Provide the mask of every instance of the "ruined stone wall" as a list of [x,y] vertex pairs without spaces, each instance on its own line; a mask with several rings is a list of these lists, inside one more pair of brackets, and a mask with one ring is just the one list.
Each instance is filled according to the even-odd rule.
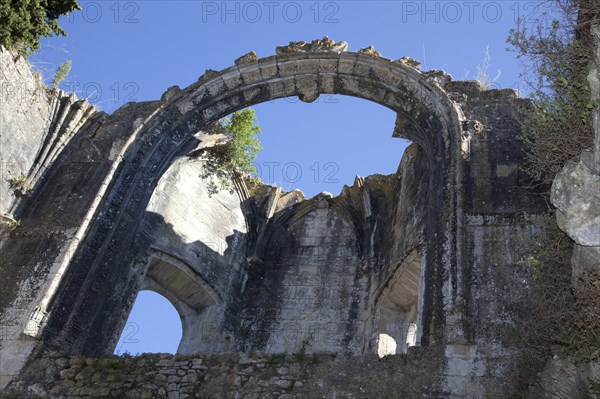
[[[48,354],[58,348],[72,355],[100,358],[112,351],[139,289],[151,289],[169,298],[184,320],[184,337],[179,348],[180,353],[217,352],[323,352],[366,355],[345,361],[337,358],[294,375],[308,391],[299,391],[297,396],[343,395],[397,397],[397,392],[478,397],[512,396],[520,342],[519,325],[527,316],[527,274],[519,262],[536,236],[535,219],[547,207],[525,188],[516,108],[521,102],[511,91],[483,90],[476,82],[456,82],[440,71],[421,73],[415,65],[362,53],[285,54],[237,65],[222,72],[209,71],[196,83],[185,90],[169,89],[160,101],[126,105],[110,116],[96,112],[75,129],[28,198],[18,208],[22,226],[2,235],[2,270],[15,270],[1,284],[0,319],[8,332],[0,340],[5,379],[12,377],[37,348],[29,364],[8,390],[16,395],[36,386],[41,367],[67,368],[67,362]],[[216,143],[215,135],[206,132],[207,124],[238,108],[290,95],[309,101],[321,93],[348,94],[385,104],[398,112],[395,134],[414,139],[395,175],[358,178],[337,197],[323,194],[311,199],[264,185],[248,185],[234,178],[232,191],[210,192],[211,179],[202,175],[202,162],[193,155]],[[48,376],[43,389],[84,389],[72,395],[99,394],[104,375],[92,368],[105,360],[73,361],[74,370]],[[285,395],[292,384],[264,361],[265,375],[259,362],[248,371],[249,395]],[[244,381],[236,356],[210,358],[206,383],[198,392],[209,392],[223,381]],[[396,341],[395,354],[403,352],[416,325],[418,335],[410,340],[426,349],[409,349],[407,355],[378,363],[366,354],[379,352],[382,332]],[[168,376],[164,395],[178,391],[174,375],[187,376],[194,361],[183,359]],[[128,389],[157,390],[158,386],[102,386],[117,397]],[[150,376],[166,365],[148,358]],[[145,377],[123,373],[129,379],[144,381]]]
[[[428,179],[427,163],[422,151],[414,145],[407,151],[397,175],[357,178],[353,187],[345,187],[340,197],[322,195],[307,200],[298,192],[283,193],[280,189],[260,184],[250,188],[251,195],[245,200],[234,190],[213,190],[215,181],[204,176],[202,159],[185,156],[176,161],[162,177],[143,217],[149,236],[147,258],[132,266],[139,274],[137,290],[150,289],[162,294],[172,302],[182,317],[183,336],[178,353],[209,353],[233,350],[275,353],[297,350],[304,340],[313,352],[376,353],[381,300],[393,287],[395,291],[407,289],[400,265],[421,241]],[[419,259],[410,282],[413,320],[416,324],[417,299],[420,280]],[[406,340],[407,331],[399,331],[398,341]],[[121,331],[118,327],[114,334],[115,343]],[[183,276],[188,269],[195,277]],[[407,321],[399,327],[407,329]]]
[[447,313],[447,319],[455,326],[447,330],[448,343],[444,350],[448,365],[446,385],[448,389],[477,397],[485,395],[507,397],[515,394],[514,387],[495,385],[492,381],[514,381],[517,373],[521,340],[521,324],[527,319],[529,272],[521,261],[529,252],[540,232],[537,227],[540,214],[546,211],[547,205],[528,186],[529,181],[521,165],[524,161],[520,138],[519,109],[527,105],[527,101],[517,97],[513,90],[484,90],[479,83],[474,82],[449,82],[445,86],[470,119],[467,158],[464,170],[464,201],[463,214],[465,239],[461,247],[468,261],[463,264],[457,279],[451,279],[444,287],[461,305],[462,312]]
[[24,58],[12,54],[0,47],[0,114],[0,161],[1,165],[0,176],[0,213],[9,214],[15,201],[15,196],[9,184],[9,180],[20,175],[27,176],[36,156],[44,141],[58,97],[52,95],[43,82],[41,76],[32,72],[28,63]]
[[43,399],[139,398],[143,399],[240,398],[286,399],[303,398],[355,398],[359,399],[378,398],[383,399],[435,397],[446,397],[444,391],[437,391],[431,383],[432,373],[438,360],[425,349],[415,347],[411,357],[395,356],[380,359],[375,355],[356,357],[347,357],[342,354],[304,354],[300,352],[270,355],[260,354],[230,354],[193,356],[145,355],[133,358],[113,357],[97,358],[71,357],[58,353],[53,353],[33,363],[27,372],[36,373],[30,384],[23,383],[0,395],[4,399]]
[[[390,72],[390,63],[367,56],[324,54],[312,59],[292,55],[268,59],[248,67],[256,70],[241,72],[241,68],[235,67],[223,75],[208,73],[198,83],[206,85],[208,92],[193,85],[184,91],[169,89],[156,113],[143,123],[116,172],[86,235],[86,243],[76,253],[69,270],[55,299],[66,312],[53,312],[41,318],[49,323],[44,330],[43,340],[50,345],[69,347],[76,353],[100,354],[109,352],[132,304],[138,289],[144,287],[144,274],[157,275],[152,269],[163,268],[149,260],[151,250],[163,226],[170,226],[159,219],[163,216],[151,217],[146,204],[154,194],[156,183],[175,161],[209,140],[198,128],[205,121],[204,116],[216,117],[213,112],[194,105],[196,96],[217,95],[235,84],[248,84],[248,104],[299,90],[291,83],[298,69],[296,64],[319,71],[340,70],[340,80],[336,86],[329,79],[323,89],[341,91],[359,96],[379,98],[384,94],[373,85],[362,91],[356,84],[356,79],[374,79],[375,73],[370,73],[368,68],[376,68],[382,78],[406,79],[402,89],[384,86],[397,92],[388,96],[390,103],[396,104],[408,97],[413,105],[415,96],[407,96],[414,89],[417,95],[426,97],[439,88],[422,91],[420,73],[401,64],[393,64],[395,76]],[[416,244],[411,242],[421,229],[408,210],[406,219],[409,224],[403,227],[403,221],[392,218],[394,195],[418,198],[420,205],[414,209],[434,209],[440,213],[448,211],[440,205],[455,193],[449,185],[441,184],[442,171],[453,155],[443,156],[445,150],[441,136],[423,148],[423,159],[427,159],[427,173],[419,172],[424,178],[413,190],[409,188],[405,194],[377,189],[376,183],[370,193],[368,188],[355,188],[365,199],[338,202],[336,212],[357,213],[347,218],[357,232],[364,230],[358,244],[363,269],[376,262],[363,241],[371,240],[382,247],[377,255],[385,259],[376,267],[387,270],[376,278],[386,282],[408,253],[386,253],[385,245],[402,251],[413,250]],[[251,245],[240,247],[235,256],[248,256],[247,269],[262,262],[260,251],[281,220],[270,211],[270,205],[253,193],[245,194],[237,189],[242,198],[241,202]],[[454,129],[459,127],[452,118],[457,109],[438,97],[431,104],[435,118],[422,118],[428,130],[422,134],[437,135],[436,129]],[[355,333],[372,313],[370,308],[358,320],[355,311],[347,316],[348,322],[338,320],[337,327],[346,329],[339,347],[344,347],[343,340],[358,340],[350,346],[351,351],[360,351],[367,346],[365,335],[371,340],[371,332]],[[244,270],[230,280],[218,272],[200,277],[210,286],[223,287],[216,279],[232,283],[224,297],[235,304],[244,288]],[[241,330],[240,338],[236,340],[239,347],[254,348],[240,326],[223,319],[229,331]],[[258,67],[270,71],[266,78],[270,81],[257,92],[251,81],[257,78]],[[196,267],[185,251],[169,254],[192,270]],[[239,107],[238,103],[228,98],[213,106],[217,112],[225,113],[224,107]],[[440,222],[449,223],[449,219],[442,219],[432,214],[429,218],[432,237]],[[300,216],[315,205],[313,200],[303,204],[291,205],[290,210],[296,206]],[[364,201],[383,204],[380,212],[377,208],[362,210]],[[436,256],[428,258],[432,268],[442,260]],[[395,232],[399,235],[393,243],[384,232]],[[240,325],[245,319],[242,313],[241,317],[227,317]],[[226,313],[235,315],[236,307],[226,305]],[[103,322],[106,328],[81,328],[87,324],[99,327]],[[376,291],[369,300],[373,305],[379,295]],[[293,216],[296,211],[288,212],[282,209],[282,216]],[[91,292],[104,292],[100,301]],[[416,121],[412,118],[405,123],[407,129]],[[427,192],[431,186],[437,187],[435,195]],[[416,204],[402,203],[402,207],[410,209]],[[246,285],[248,292],[256,288],[251,284]],[[367,212],[374,212],[371,220],[365,216]],[[345,270],[352,276],[353,271],[351,267]],[[404,231],[409,231],[407,239],[403,238]],[[301,90],[306,90],[315,88],[309,85]],[[343,227],[348,234],[350,224]],[[228,83],[223,85],[224,75]],[[427,314],[433,318],[431,309]]]
[[[2,212],[9,212],[20,225],[15,230],[7,228],[6,220],[2,220],[0,247],[0,329],[0,387],[4,386],[23,364],[35,345],[38,329],[36,323],[46,315],[49,303],[68,264],[95,211],[100,194],[106,189],[113,164],[119,160],[119,152],[127,140],[127,135],[135,130],[135,120],[149,111],[147,104],[137,104],[114,114],[112,118],[90,106],[85,100],[79,101],[59,90],[48,89],[23,58],[17,58],[2,49],[0,55],[2,65],[0,103],[1,110],[0,143],[3,173],[0,186]],[[28,187],[16,197],[7,180],[22,174]]]
[[[49,89],[42,80],[41,75],[33,72],[26,60],[0,48],[0,233],[3,237],[0,241],[0,352],[0,388],[6,384],[9,376],[17,372],[35,343],[21,335],[35,306],[40,301],[51,279],[50,275],[56,272],[55,258],[64,246],[68,236],[79,226],[79,222],[72,223],[72,219],[59,224],[52,216],[63,212],[64,204],[50,201],[41,206],[34,199],[45,177],[46,170],[52,166],[79,127],[97,113],[86,101],[79,101],[73,96],[68,96],[62,91]],[[37,215],[50,216],[43,221],[35,217],[35,224],[29,223],[32,219],[22,215],[23,203],[32,204],[32,209],[36,207]],[[86,194],[80,194],[76,191],[62,192],[62,197],[94,197],[94,192],[87,191],[84,183],[77,180],[77,187]],[[9,238],[9,228],[16,224],[29,225],[28,231]],[[67,189],[68,178],[52,189],[57,191]],[[20,186],[11,185],[11,179],[20,179]],[[72,162],[78,162],[77,158],[73,157]]]
[[[246,278],[245,268],[248,240],[246,217],[242,209],[243,198],[234,190],[214,190],[221,182],[205,177],[204,160],[192,157],[184,156],[174,163],[161,179],[154,194],[149,203],[144,219],[148,231],[152,236],[148,249],[150,257],[158,257],[169,263],[164,257],[172,257],[186,265],[196,275],[187,279],[169,275],[169,270],[150,266],[140,288],[152,289],[164,295],[176,305],[184,323],[183,336],[178,353],[213,353],[233,350],[235,341],[232,337],[234,331],[231,325],[239,317],[236,311],[240,297],[240,288]],[[140,273],[146,270],[141,266]]]
[[277,211],[267,225],[254,253],[255,258],[249,271],[248,290],[244,295],[240,343],[241,350],[255,350],[273,353],[298,349],[303,341],[308,342],[311,351],[319,352],[376,353],[377,329],[373,327],[381,304],[377,302],[402,261],[418,246],[422,231],[428,179],[426,161],[422,152],[413,147],[408,151],[397,175],[357,178],[353,186],[344,188],[338,198],[323,194]]
[[[78,101],[74,95],[69,96],[61,90],[48,88],[42,80],[41,74],[33,72],[27,60],[0,48],[0,118],[0,165],[0,214],[13,216],[18,199],[32,189],[42,176],[45,169],[49,167],[76,130],[96,111],[87,101]],[[21,176],[25,179],[25,189],[15,193],[15,187],[11,187],[9,180]]]

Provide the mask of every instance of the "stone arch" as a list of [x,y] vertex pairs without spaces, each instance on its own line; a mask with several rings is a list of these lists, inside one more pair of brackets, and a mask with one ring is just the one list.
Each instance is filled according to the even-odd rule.
[[380,104],[397,113],[394,136],[406,138],[417,143],[435,156],[443,156],[453,143],[460,147],[460,122],[465,119],[461,110],[447,95],[438,83],[436,73],[425,74],[401,62],[357,53],[337,53],[323,52],[278,55],[260,59],[256,62],[233,66],[220,72],[208,71],[195,83],[183,90],[172,89],[169,101],[171,106],[176,107],[186,121],[200,130],[212,122],[240,109],[264,102],[297,95],[302,101],[312,102],[321,94],[341,94],[360,98]]
[[[394,135],[404,137],[417,143],[426,150],[430,166],[427,234],[433,240],[426,248],[428,264],[427,268],[426,307],[430,309],[423,322],[426,330],[433,319],[443,318],[443,306],[448,310],[449,302],[442,300],[443,270],[449,270],[456,277],[461,240],[458,228],[461,175],[462,124],[465,116],[436,80],[437,74],[425,74],[403,63],[359,53],[318,52],[277,55],[226,69],[220,72],[208,71],[194,84],[183,90],[171,89],[164,94],[162,105],[134,132],[113,178],[110,191],[104,198],[97,212],[97,217],[79,246],[52,304],[43,334],[43,342],[62,347],[73,352],[96,354],[107,352],[119,317],[106,317],[108,309],[126,309],[139,278],[139,273],[128,266],[143,258],[150,241],[139,222],[157,181],[176,158],[197,148],[207,136],[204,130],[220,118],[235,111],[258,103],[289,96],[298,96],[304,101],[312,101],[321,93],[350,95],[373,101],[394,110],[398,114]],[[452,296],[461,295],[454,286]],[[443,230],[453,232],[444,237]]]
[[196,272],[184,262],[166,253],[155,250],[151,252],[148,269],[138,291],[147,290],[154,291],[169,300],[179,314],[182,324],[182,336],[177,352],[183,354],[188,354],[200,352],[210,352],[220,347],[216,333],[219,313],[219,309],[224,304],[221,296]]
[[[388,278],[384,285],[376,295],[374,303],[374,318],[375,342],[374,349],[381,356],[406,352],[408,346],[413,346],[417,343],[422,327],[422,292],[421,269],[422,261],[419,248],[411,250]],[[392,340],[394,341],[393,350],[384,347]]]

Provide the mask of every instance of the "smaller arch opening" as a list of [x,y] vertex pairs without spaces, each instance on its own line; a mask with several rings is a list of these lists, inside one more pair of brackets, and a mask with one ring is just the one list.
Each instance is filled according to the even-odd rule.
[[158,293],[148,290],[139,292],[114,352],[117,355],[148,353],[176,353],[182,338],[182,324],[179,314],[171,302],[166,298]]
[[378,337],[377,353],[379,357],[382,357],[396,354],[397,348],[397,344],[395,339],[389,335],[384,333],[380,333]]
[[[193,269],[181,261],[167,254],[156,251],[151,255],[147,271],[127,322],[124,327],[114,354],[162,353],[185,354],[220,352],[231,348],[231,338],[220,331],[221,303],[219,296]],[[176,326],[177,334],[172,334],[173,326]],[[165,307],[169,309],[169,316],[164,312]],[[149,325],[147,319],[152,319],[154,324]]]
[[406,353],[409,347],[417,345],[418,341],[419,310],[421,306],[422,289],[421,284],[422,277],[421,270],[421,257],[415,249],[400,265],[390,280],[380,298],[375,349],[380,357],[391,355]]

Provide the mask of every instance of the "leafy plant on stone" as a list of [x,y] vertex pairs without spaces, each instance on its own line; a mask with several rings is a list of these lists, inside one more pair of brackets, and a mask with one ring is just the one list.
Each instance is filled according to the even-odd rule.
[[7,225],[8,229],[11,230],[18,228],[20,225],[20,220],[16,219],[15,220],[11,220]]
[[534,26],[521,19],[516,28],[511,30],[507,41],[517,53],[517,57],[525,61],[528,68],[522,75],[534,104],[533,108],[523,109],[523,140],[527,149],[527,158],[526,171],[535,181],[549,186],[555,176],[568,160],[593,147],[593,134],[592,117],[598,104],[592,99],[587,78],[594,48],[591,37],[590,26],[599,19],[600,0],[559,0],[552,2],[558,17],[552,18],[546,13]]
[[23,1],[0,1],[0,44],[10,50],[16,51],[21,55],[25,56],[39,49],[40,45],[39,41],[42,37],[67,35],[57,22],[60,17],[81,8],[76,0],[27,0]]
[[71,69],[72,62],[71,60],[67,60],[58,68],[53,78],[52,85],[53,88],[57,88],[60,83],[67,77]]
[[311,345],[314,338],[314,334],[311,332],[308,337],[307,337],[301,341],[299,350],[297,352],[293,353],[293,355],[296,359],[297,360],[301,362],[305,360],[306,355],[306,351],[310,345]]
[[17,176],[9,179],[9,184],[15,195],[19,196],[23,196],[27,194],[32,188],[26,176],[22,174]]
[[265,363],[267,365],[271,365],[269,366],[275,365],[281,363],[285,360],[286,354],[284,353],[277,353],[279,354],[274,354],[268,357]]
[[[533,107],[523,107],[522,138],[527,152],[525,169],[535,183],[547,195],[553,179],[568,160],[592,148],[594,135],[592,117],[598,105],[592,97],[587,77],[593,57],[594,46],[590,27],[599,22],[600,0],[557,0],[550,3],[555,7],[556,17],[545,15],[533,27],[520,20],[516,29],[511,30],[507,41],[529,68],[522,75],[532,98]],[[528,267],[530,272],[530,310],[521,337],[525,356],[521,359],[519,390],[523,397],[538,398],[540,393],[539,374],[554,355],[570,358],[575,364],[600,358],[600,276],[587,275],[573,287],[571,260],[574,242],[556,226],[555,214],[550,213],[536,226],[543,232],[536,242],[537,249],[522,259],[520,264]]]
[[235,175],[254,181],[258,180],[257,170],[253,163],[259,151],[263,148],[258,138],[261,128],[257,123],[255,111],[251,107],[233,113],[230,118],[223,118],[214,129],[223,133],[229,137],[226,143],[214,147],[206,153],[208,157],[201,177],[215,176],[219,184],[212,184],[209,190],[213,194],[222,189],[232,189],[231,178]]

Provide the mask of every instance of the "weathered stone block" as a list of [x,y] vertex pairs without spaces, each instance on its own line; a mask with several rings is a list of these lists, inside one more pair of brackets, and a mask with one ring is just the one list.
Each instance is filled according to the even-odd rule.
[[600,175],[593,172],[593,154],[584,151],[580,158],[568,162],[555,179],[552,186],[551,201],[557,208],[557,221],[560,227],[568,233],[571,238],[580,245],[600,247]]

